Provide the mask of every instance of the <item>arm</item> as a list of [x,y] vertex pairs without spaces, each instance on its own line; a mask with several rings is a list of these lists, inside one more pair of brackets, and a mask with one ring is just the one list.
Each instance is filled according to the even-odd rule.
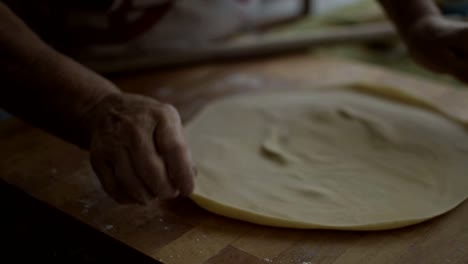
[[406,44],[411,55],[419,63],[433,71],[452,75],[462,81],[468,82],[468,24],[464,22],[446,19],[441,13],[433,0],[378,0],[386,12],[388,16],[394,23],[403,40]]
[[398,31],[403,35],[405,35],[411,27],[413,25],[419,20],[426,17],[431,16],[440,16],[440,12],[433,0],[379,0],[380,4],[385,10],[388,16],[394,23]]
[[90,131],[82,127],[83,118],[100,100],[109,95],[121,92],[111,83],[54,50],[41,41],[31,30],[4,5],[0,3],[0,78],[3,84],[0,90],[0,104],[13,114],[58,136],[86,148],[90,143]]
[[49,47],[4,5],[0,3],[0,104],[9,112],[53,134],[90,151],[91,163],[105,191],[118,201],[144,203],[153,197],[166,198],[189,194],[193,188],[193,173],[191,159],[182,134],[182,128],[179,116],[175,109],[150,98],[123,93],[109,81]]

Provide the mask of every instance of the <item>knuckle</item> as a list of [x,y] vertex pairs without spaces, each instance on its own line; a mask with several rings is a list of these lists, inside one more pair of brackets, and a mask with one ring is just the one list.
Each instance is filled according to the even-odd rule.
[[175,158],[179,161],[181,157],[185,156],[188,152],[188,148],[185,144],[182,139],[177,138],[173,137],[175,138],[169,138],[160,142],[160,145],[166,150],[165,153],[173,158]]
[[164,103],[163,102],[160,106],[161,109],[167,113],[175,114],[179,113],[178,112],[175,107],[170,104]]
[[159,117],[163,120],[167,121],[174,120],[178,120],[179,118],[179,114],[176,108],[169,104],[161,104],[158,108],[157,113]]
[[179,157],[185,156],[187,154],[188,150],[187,146],[180,140],[176,139],[175,139],[172,144],[172,146],[171,148],[173,153]]

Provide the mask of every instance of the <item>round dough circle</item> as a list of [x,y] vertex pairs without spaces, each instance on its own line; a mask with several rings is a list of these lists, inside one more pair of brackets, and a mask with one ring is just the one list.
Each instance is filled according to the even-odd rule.
[[199,172],[196,181],[196,188],[191,198],[203,208],[218,214],[263,225],[296,228],[320,228],[350,230],[377,230],[395,228],[417,223],[445,213],[459,204],[468,197],[468,161],[468,135],[463,126],[434,112],[369,95],[348,90],[323,90],[319,91],[295,91],[236,96],[214,102],[205,108],[186,128],[189,144]]

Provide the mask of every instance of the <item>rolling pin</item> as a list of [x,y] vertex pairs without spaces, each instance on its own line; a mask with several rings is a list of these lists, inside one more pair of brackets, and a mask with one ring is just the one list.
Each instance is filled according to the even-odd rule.
[[261,36],[251,39],[229,43],[217,44],[205,48],[197,49],[196,52],[181,52],[169,54],[164,54],[146,55],[139,58],[120,60],[90,61],[82,63],[98,72],[106,74],[150,68],[154,67],[171,66],[199,62],[236,59],[253,57],[254,56],[267,55],[307,48],[327,45],[339,43],[366,42],[393,38],[398,35],[390,22],[376,22],[351,26],[332,28],[317,32],[304,32],[288,34]]

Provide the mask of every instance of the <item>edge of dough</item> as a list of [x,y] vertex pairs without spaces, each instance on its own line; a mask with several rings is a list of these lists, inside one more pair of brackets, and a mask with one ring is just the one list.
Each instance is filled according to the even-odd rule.
[[417,224],[435,218],[448,212],[460,205],[466,198],[461,202],[452,207],[448,211],[444,210],[434,215],[429,217],[408,219],[399,221],[394,221],[375,223],[371,225],[346,225],[342,226],[330,225],[307,224],[303,222],[297,221],[286,220],[278,218],[261,215],[250,211],[219,203],[211,199],[206,198],[196,194],[189,196],[197,205],[215,214],[234,219],[260,225],[274,227],[298,229],[321,229],[353,231],[380,231],[406,227],[407,226]]

